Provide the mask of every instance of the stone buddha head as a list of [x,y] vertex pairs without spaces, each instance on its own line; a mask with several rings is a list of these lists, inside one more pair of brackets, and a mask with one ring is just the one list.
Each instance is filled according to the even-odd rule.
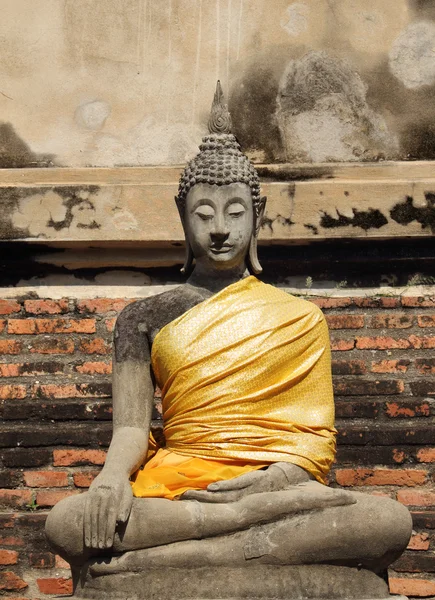
[[257,256],[257,239],[265,207],[266,197],[260,197],[260,184],[258,175],[253,165],[241,151],[235,136],[231,134],[231,118],[224,100],[221,87],[218,81],[208,125],[210,134],[204,137],[198,155],[188,163],[181,176],[176,202],[184,229],[186,244],[186,256],[182,272],[188,274],[195,258],[197,264],[210,265],[215,270],[224,270],[246,263],[253,274],[261,273],[262,269]]

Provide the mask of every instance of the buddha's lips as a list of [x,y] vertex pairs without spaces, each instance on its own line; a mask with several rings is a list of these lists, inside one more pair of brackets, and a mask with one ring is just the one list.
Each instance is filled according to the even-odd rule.
[[227,253],[234,247],[231,245],[227,245],[225,244],[221,246],[210,246],[210,250],[214,253],[218,254],[223,253]]

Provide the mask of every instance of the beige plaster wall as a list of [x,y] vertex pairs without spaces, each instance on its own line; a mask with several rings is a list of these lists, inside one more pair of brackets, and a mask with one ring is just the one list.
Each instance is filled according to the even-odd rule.
[[153,165],[182,163],[195,152],[204,130],[216,80],[220,78],[229,97],[236,134],[250,155],[261,162],[301,161],[309,162],[420,158],[435,158],[434,94],[435,76],[435,4],[428,0],[217,0],[0,0],[1,13],[0,28],[0,167],[51,165],[75,166]]

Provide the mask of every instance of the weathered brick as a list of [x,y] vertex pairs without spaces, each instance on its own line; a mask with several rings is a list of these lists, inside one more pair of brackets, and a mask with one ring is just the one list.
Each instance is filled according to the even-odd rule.
[[417,318],[418,326],[422,328],[431,327],[435,327],[435,315],[419,315]]
[[53,446],[70,446],[87,447],[97,444],[104,447],[110,443],[111,435],[111,422],[106,422],[96,423],[92,422],[86,423],[68,423],[68,427],[57,427],[50,423],[10,423],[0,424],[0,448],[11,448],[16,446],[20,446],[24,448]]
[[2,546],[15,547],[22,547],[25,545],[25,541],[22,537],[14,536],[0,536],[0,543]]
[[389,579],[390,594],[393,594],[414,597],[429,597],[435,595],[435,581],[424,579],[411,579],[391,577]]
[[413,534],[411,538],[407,547],[409,550],[420,551],[424,551],[428,550],[430,545],[429,534],[425,532]]
[[22,343],[14,340],[2,339],[0,342],[0,354],[6,355],[11,354],[20,354],[22,350]]
[[36,448],[10,448],[2,451],[0,456],[3,463],[6,467],[39,467],[48,464],[51,458],[51,451],[46,449]]
[[7,488],[9,489],[18,487],[21,485],[23,478],[21,471],[5,470],[0,470],[0,488]]
[[118,299],[98,298],[96,299],[79,300],[77,303],[77,308],[80,313],[97,314],[105,314],[109,312],[120,312],[126,306],[135,301],[132,299]]
[[370,469],[357,468],[355,469],[338,469],[336,472],[336,479],[339,484],[343,486],[366,486],[389,485],[405,486],[412,487],[424,484],[427,479],[427,471],[412,469],[386,469],[382,468]]
[[431,463],[435,462],[435,448],[433,447],[429,447],[427,448],[422,448],[417,452],[416,457],[418,461],[418,462],[425,463]]
[[111,397],[111,386],[110,382],[103,382],[101,383],[90,383],[61,385],[51,384],[37,384],[32,387],[32,393],[39,398],[74,398]]
[[107,453],[103,450],[83,449],[74,449],[62,450],[53,450],[53,466],[73,466],[96,465],[104,465]]
[[413,527],[417,529],[435,529],[435,511],[423,510],[425,511],[411,511],[411,515],[413,520]]
[[14,527],[15,521],[15,515],[12,513],[0,513],[0,529],[10,529]]
[[7,384],[5,385],[0,385],[0,400],[13,399],[24,399],[27,395],[27,389],[25,385],[17,385]]
[[112,406],[110,400],[104,401],[95,401],[94,397],[85,402],[81,398],[77,400],[71,400],[61,399],[51,402],[44,398],[37,400],[34,398],[30,400],[23,400],[19,402],[13,401],[5,401],[3,408],[3,418],[5,421],[12,420],[28,420],[32,419],[61,421],[78,420],[110,420],[112,417]]
[[30,363],[8,363],[0,364],[0,377],[9,377],[28,376],[52,374],[59,374],[63,372],[64,366],[62,363],[52,362],[34,362]]
[[311,297],[310,300],[312,302],[322,309],[337,308],[343,308],[351,306],[353,302],[351,298],[346,297],[326,298],[317,298]]
[[411,361],[406,359],[396,360],[389,360],[385,359],[380,361],[372,361],[371,366],[371,371],[375,373],[393,373],[406,372]]
[[61,500],[70,496],[75,495],[78,491],[66,490],[44,490],[36,493],[36,504],[40,507],[51,507],[57,504]]
[[352,401],[341,401],[339,400],[335,402],[335,410],[337,418],[375,418],[379,412],[379,403],[375,402],[368,402],[364,399],[362,402]]
[[435,348],[435,336],[420,336],[410,335],[409,340],[412,348],[418,349],[422,348],[423,349],[430,349]]
[[32,492],[29,490],[20,490],[0,489],[0,505],[15,508],[26,508],[27,505],[31,503],[32,499]]
[[67,562],[62,558],[58,555],[55,555],[55,565],[57,569],[70,569],[70,566],[68,562]]
[[398,495],[398,501],[408,506],[431,506],[435,504],[435,491],[425,490],[399,490]]
[[373,337],[367,336],[356,337],[356,348],[361,349],[375,349],[379,350],[394,349],[406,349],[411,347],[411,342],[407,339],[394,338],[386,336],[375,336]]
[[422,381],[414,381],[409,383],[413,396],[435,396],[435,382],[433,378]]
[[16,574],[10,571],[4,571],[0,573],[0,590],[7,590],[11,591],[20,590],[28,587],[28,584]]
[[384,446],[421,445],[433,444],[433,426],[431,423],[422,425],[421,423],[414,427],[410,427],[407,422],[402,425],[395,423],[393,427],[383,423],[382,426],[373,424],[369,425],[365,425],[342,422],[337,422],[338,435],[337,440],[339,444],[363,446],[368,444],[376,446]]
[[25,300],[24,305],[25,311],[30,314],[59,314],[68,312],[69,306],[68,299],[65,298],[60,300],[45,299],[37,300]]
[[357,307],[372,308],[383,308],[387,309],[390,308],[395,308],[399,306],[399,299],[395,297],[383,296],[377,297],[357,297],[353,298],[353,302]]
[[331,350],[334,351],[345,351],[352,350],[355,346],[355,341],[356,340],[352,339],[331,338]]
[[359,349],[376,349],[381,350],[396,349],[421,348],[426,349],[435,348],[435,336],[421,336],[411,335],[407,338],[396,338],[385,336],[376,336],[372,337],[364,336],[356,338],[356,347]]
[[11,550],[0,549],[0,565],[4,566],[7,565],[12,565],[17,563],[18,561],[18,552]]
[[411,315],[404,313],[395,313],[391,314],[379,314],[373,315],[370,321],[370,327],[377,329],[382,329],[386,328],[393,329],[403,329],[411,327],[413,324],[414,319],[413,315]]
[[5,315],[7,315],[20,312],[21,308],[20,304],[17,302],[13,300],[1,300],[0,298],[0,314]]
[[435,555],[427,554],[418,554],[409,552],[406,552],[394,563],[393,567],[396,572],[406,572],[411,573],[424,572],[428,573],[435,572]]
[[87,354],[97,354],[106,355],[111,353],[111,344],[107,342],[101,338],[94,338],[89,340],[81,340],[79,347],[80,351]]
[[340,466],[347,464],[354,466],[360,465],[369,466],[380,464],[391,465],[404,463],[409,457],[410,453],[409,449],[385,447],[381,446],[364,446],[366,447],[344,446],[339,445],[337,455],[337,464]]
[[72,594],[73,589],[72,584],[72,580],[68,578],[57,577],[59,578],[40,578],[36,580],[38,587],[40,592],[44,594],[49,594],[53,595],[57,594],[68,595]]
[[52,334],[75,333],[85,333],[90,334],[96,332],[96,323],[95,319],[78,319],[80,320],[62,318],[54,319],[9,319],[7,329],[9,334],[23,335],[34,334]]
[[364,315],[346,314],[348,315],[327,315],[326,318],[329,329],[358,329],[364,327]]
[[431,406],[426,402],[417,403],[412,401],[405,401],[403,402],[387,402],[385,407],[387,416],[394,418],[428,417],[431,413]]
[[332,373],[335,375],[357,375],[366,374],[367,370],[365,363],[361,360],[332,360]]
[[417,296],[419,297],[411,296],[401,296],[401,302],[402,306],[407,307],[416,307],[418,308],[435,307],[435,297],[429,297]]
[[55,565],[55,555],[49,552],[31,552],[29,555],[29,563],[30,567],[35,568],[53,568]]
[[7,324],[7,321],[4,319],[0,319],[0,332],[1,334],[4,330]]
[[114,330],[116,322],[116,317],[114,317],[105,320],[105,324],[107,331],[111,333]]
[[80,365],[75,365],[75,370],[80,373],[85,374],[93,375],[94,374],[112,374],[112,363],[101,362],[85,362]]
[[26,471],[24,474],[25,485],[29,487],[68,487],[68,473],[64,471]]
[[74,345],[74,341],[70,339],[61,340],[56,338],[47,338],[42,339],[38,340],[32,340],[30,347],[30,352],[40,354],[72,354],[75,348]]
[[372,395],[393,395],[402,393],[404,390],[404,383],[402,380],[368,381],[360,379],[354,380],[347,379],[343,380],[334,380],[334,390],[335,394],[344,396],[355,395],[371,396]]
[[79,488],[88,488],[92,482],[99,473],[99,471],[86,471],[74,473],[73,477],[74,485]]
[[415,360],[415,366],[418,371],[422,374],[424,375],[435,374],[435,358],[420,358]]
[[17,515],[17,528],[36,532],[40,532],[44,526],[47,516],[48,512],[31,512],[29,513],[22,513]]

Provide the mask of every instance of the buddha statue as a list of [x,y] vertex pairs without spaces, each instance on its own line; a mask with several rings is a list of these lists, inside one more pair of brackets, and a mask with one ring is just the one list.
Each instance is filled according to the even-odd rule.
[[[387,598],[389,589],[383,577],[386,567],[404,551],[411,534],[411,518],[406,508],[392,500],[328,487],[325,482],[335,454],[334,412],[328,331],[322,312],[312,303],[288,294],[255,278],[262,271],[257,256],[257,239],[267,199],[261,196],[258,174],[230,132],[231,121],[218,83],[209,124],[210,135],[204,138],[199,153],[183,171],[176,201],[186,237],[186,256],[183,271],[189,279],[181,287],[135,302],[124,309],[117,319],[114,337],[113,376],[113,435],[104,467],[87,492],[60,501],[47,517],[46,532],[51,545],[72,567],[75,596],[87,598],[323,598]],[[162,389],[165,446],[159,448],[150,432],[155,383]]]

